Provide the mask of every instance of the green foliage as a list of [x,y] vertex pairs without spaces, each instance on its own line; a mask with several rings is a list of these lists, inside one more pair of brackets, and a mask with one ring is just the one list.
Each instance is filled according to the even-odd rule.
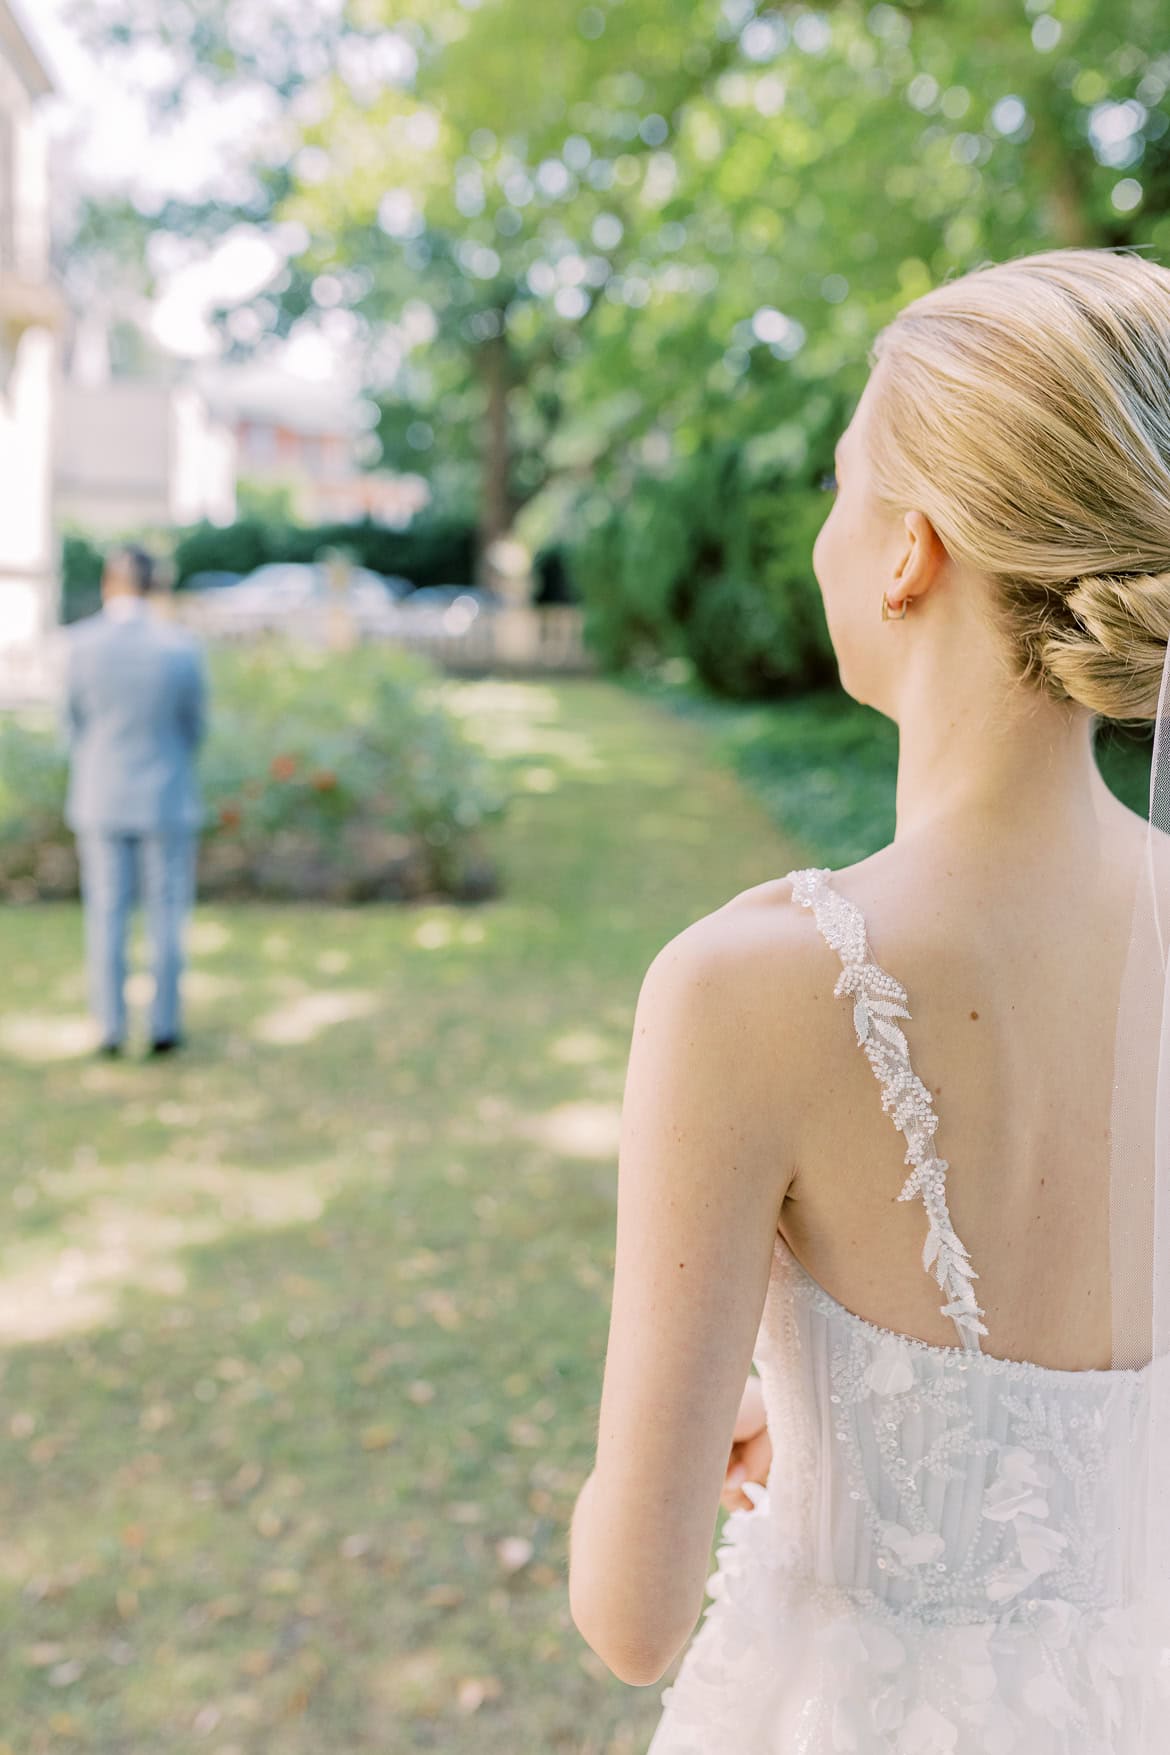
[[247,573],[268,562],[312,562],[328,549],[344,549],[356,563],[383,574],[405,577],[416,585],[471,582],[474,569],[475,527],[463,519],[436,518],[416,520],[407,530],[398,531],[369,521],[304,527],[250,516],[223,528],[205,522],[182,533],[175,547],[175,562],[179,586],[199,572],[220,570]]
[[777,696],[827,683],[836,674],[832,650],[808,556],[826,505],[808,485],[793,485],[771,472],[755,477],[744,449],[725,443],[700,452],[667,477],[643,475],[622,505],[592,531],[572,559],[587,602],[586,635],[608,667],[641,670],[667,656],[686,654],[702,682],[733,699]]
[[273,838],[293,830],[327,846],[342,824],[356,817],[423,844],[439,888],[458,888],[466,843],[505,804],[489,769],[439,702],[437,681],[429,666],[414,656],[382,649],[360,649],[341,660],[294,655],[282,645],[261,646],[242,652],[220,653],[216,667],[214,728],[203,766],[213,836],[231,839],[259,861]]
[[[135,0],[117,30],[128,49],[155,42],[173,58],[175,104],[204,77],[226,90],[268,82],[286,96],[313,88],[282,176],[252,150],[248,216],[299,240],[280,280],[257,295],[253,315],[272,334],[343,311],[371,355],[389,338],[397,368],[377,381],[381,441],[390,462],[424,468],[437,490],[463,493],[476,466],[486,526],[512,515],[572,553],[598,650],[618,665],[692,648],[705,676],[734,692],[779,690],[816,680],[824,668],[807,552],[809,465],[862,386],[872,336],[910,298],[985,261],[1063,245],[1130,246],[1170,255],[1170,109],[1164,10],[1148,0],[1068,0],[1053,4],[843,0],[833,8],[638,0],[568,12],[529,0],[359,0],[328,18],[321,55],[309,54],[307,13],[240,34],[225,0]],[[740,531],[689,508],[693,459],[737,445],[773,507],[735,492],[748,526]],[[392,32],[402,70],[380,80],[369,71]]]
[[581,600],[568,546],[563,543],[554,543],[538,550],[533,559],[532,567],[534,579],[534,601],[539,605],[574,604]]
[[726,730],[722,746],[745,782],[762,798],[774,820],[785,824],[796,837],[816,851],[816,857],[837,867],[863,859],[892,840],[895,826],[894,802],[898,752],[898,729],[889,719],[834,690],[786,704],[779,711],[761,711]]
[[282,551],[291,527],[247,516],[228,526],[218,526],[204,521],[180,534],[174,553],[177,587],[181,588],[191,576],[207,571],[222,571],[246,574],[271,560],[292,558]]
[[62,546],[62,604],[63,620],[71,622],[93,613],[101,606],[100,588],[104,564],[104,551],[83,533],[74,531],[65,533]]
[[60,838],[63,832],[62,815],[68,771],[65,747],[54,731],[40,716],[26,718],[8,714],[0,715],[0,842],[11,846]]
[[748,699],[773,693],[786,682],[792,656],[778,603],[747,578],[724,575],[713,579],[699,590],[687,631],[687,646],[699,677],[714,690],[733,699]]
[[[395,865],[404,891],[470,893],[490,885],[480,843],[485,825],[502,814],[506,802],[498,778],[442,704],[440,681],[425,660],[382,648],[363,648],[342,658],[301,652],[276,643],[213,654],[211,732],[199,764],[207,818],[204,840],[204,875],[213,886],[243,893],[326,893],[338,899],[384,893],[379,860]],[[71,844],[62,816],[67,776],[66,756],[52,729],[43,723],[0,718],[0,884],[16,894],[61,893],[62,855]]]
[[293,486],[286,482],[249,479],[245,477],[237,480],[236,497],[239,519],[272,525],[285,526],[294,524],[296,495]]
[[1103,778],[1118,798],[1143,819],[1150,815],[1150,774],[1152,761],[1154,728],[1152,724],[1142,726],[1105,722],[1101,722],[1097,730],[1095,747],[1097,763]]

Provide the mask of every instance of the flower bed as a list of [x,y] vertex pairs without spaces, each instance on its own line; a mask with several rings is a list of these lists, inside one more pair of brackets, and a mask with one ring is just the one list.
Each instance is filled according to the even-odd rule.
[[[404,899],[436,893],[472,900],[494,892],[497,878],[480,831],[505,808],[504,793],[490,765],[440,703],[436,673],[419,659],[381,647],[332,656],[301,652],[275,640],[246,650],[218,650],[211,658],[211,731],[199,764],[207,818],[200,853],[200,894],[341,900]],[[0,895],[11,901],[77,896],[78,878],[72,837],[62,821],[68,765],[53,725],[27,717],[0,720]]]

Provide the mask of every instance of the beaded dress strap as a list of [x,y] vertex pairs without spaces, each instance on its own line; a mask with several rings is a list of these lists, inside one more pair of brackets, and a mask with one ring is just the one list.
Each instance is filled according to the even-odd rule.
[[871,959],[863,914],[855,904],[832,887],[830,868],[805,868],[788,873],[794,901],[813,910],[819,932],[841,957],[842,969],[833,993],[854,995],[853,1020],[857,1037],[881,1086],[882,1106],[907,1141],[906,1162],[913,1168],[897,1198],[903,1202],[920,1194],[929,1223],[921,1261],[947,1296],[941,1312],[954,1320],[965,1350],[981,1352],[978,1336],[988,1333],[970,1282],[978,1277],[950,1221],[945,1192],[947,1161],[934,1153],[932,1142],[938,1123],[929,1090],[912,1070],[906,1037],[894,1019],[910,1017],[905,987]]

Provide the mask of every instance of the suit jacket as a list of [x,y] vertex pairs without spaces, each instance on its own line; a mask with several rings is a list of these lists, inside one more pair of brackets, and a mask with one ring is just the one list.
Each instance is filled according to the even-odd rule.
[[65,819],[74,830],[140,833],[199,828],[203,815],[196,776],[196,754],[206,732],[207,677],[200,648],[187,632],[156,620],[144,608],[125,618],[104,612],[79,622],[70,632],[66,665],[65,724],[72,759]]

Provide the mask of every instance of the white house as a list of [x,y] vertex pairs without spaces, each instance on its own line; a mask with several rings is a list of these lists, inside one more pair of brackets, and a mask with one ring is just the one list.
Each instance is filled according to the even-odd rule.
[[60,520],[100,539],[203,521],[228,524],[236,517],[236,438],[230,426],[215,416],[201,392],[193,384],[163,380],[111,377],[95,383],[66,378],[60,386],[56,449],[56,508]]
[[34,674],[48,629],[56,623],[59,587],[52,513],[52,457],[56,352],[64,310],[50,276],[48,145],[37,104],[52,91],[50,77],[8,1],[0,0],[0,684],[9,691],[23,679],[36,692]]

